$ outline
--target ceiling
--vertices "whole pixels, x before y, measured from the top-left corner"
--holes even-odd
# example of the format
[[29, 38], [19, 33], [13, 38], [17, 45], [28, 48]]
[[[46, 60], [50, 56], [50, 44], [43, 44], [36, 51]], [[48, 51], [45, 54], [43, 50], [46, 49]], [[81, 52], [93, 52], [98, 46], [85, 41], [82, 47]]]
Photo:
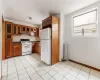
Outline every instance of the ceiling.
[[[43, 19], [49, 16], [50, 13], [61, 13], [61, 12], [65, 14], [65, 15], [75, 11], [89, 5], [98, 1], [100, 0], [3, 0], [3, 13], [4, 17], [8, 19], [22, 22], [30, 24], [41, 24]], [[32, 17], [32, 20], [31, 20], [27, 17]]]

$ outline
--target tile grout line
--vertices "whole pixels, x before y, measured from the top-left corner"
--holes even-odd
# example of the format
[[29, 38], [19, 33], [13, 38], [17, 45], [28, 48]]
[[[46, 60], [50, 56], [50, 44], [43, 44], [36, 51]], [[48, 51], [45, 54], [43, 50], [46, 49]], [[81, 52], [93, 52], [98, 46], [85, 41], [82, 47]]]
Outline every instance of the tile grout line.
[[[28, 60], [26, 59], [32, 67], [42, 79], [45, 80], [42, 78], [43, 77], [39, 75], [39, 74], [34, 68]], [[35, 63], [37, 64], [36, 61]], [[25, 57], [24, 56], [24, 58], [25, 58]], [[38, 79], [39, 79], [39, 78], [38, 77]]]
[[16, 58], [12, 58], [14, 59], [14, 63], [15, 65], [18, 78], [20, 80], [19, 77], [16, 64], [15, 59]]
[[[37, 66], [38, 67], [38, 63], [42, 63], [37, 61], [37, 59], [36, 59], [36, 61], [34, 60], [34, 58], [38, 58], [38, 57], [35, 57], [33, 58], [33, 56], [32, 57], [30, 57], [30, 60], [29, 57], [25, 56], [25, 57], [22, 57], [22, 59], [20, 57], [19, 60], [23, 66], [26, 71], [27, 74], [28, 74], [28, 76], [32, 80], [31, 78], [27, 72], [29, 71], [27, 71], [27, 67], [24, 66], [24, 62], [23, 62], [23, 59], [25, 59], [25, 61], [27, 61], [28, 64], [30, 64], [30, 66], [29, 67], [32, 67], [36, 71], [36, 73], [41, 77], [37, 78], [36, 80], [40, 78], [42, 78], [43, 80], [45, 79], [42, 78], [42, 75], [40, 76], [37, 70], [36, 70], [36, 67], [34, 67], [34, 64], [33, 65], [31, 64], [31, 60], [33, 60], [34, 62]], [[56, 74], [52, 76], [49, 74], [50, 71], [53, 70], [54, 68], [52, 68], [50, 67], [51, 70], [47, 71], [43, 68], [43, 71], [47, 72], [45, 73], [44, 76], [45, 74], [49, 74], [51, 77], [49, 80], [52, 78], [55, 79], [54, 77], [56, 74], [58, 74], [63, 77], [63, 78], [61, 79], [62, 80], [64, 77], [65, 79], [68, 79], [65, 77], [67, 75], [70, 73], [70, 71], [72, 71], [72, 68], [74, 68], [75, 65], [77, 65], [76, 63], [74, 66], [72, 66], [72, 68], [69, 67], [70, 68], [70, 71], [67, 72], [67, 74], [66, 74], [65, 76], [63, 76], [59, 74], [60, 71], [59, 70], [57, 71], [54, 70], [56, 72]], [[81, 71], [83, 71], [88, 73], [88, 77], [86, 77], [89, 80], [90, 74], [91, 73], [91, 69], [89, 70], [89, 72], [86, 71], [84, 71], [84, 69], [82, 70], [83, 66], [80, 67], [80, 68], [78, 68], [79, 69], [78, 74], [76, 76], [74, 80], [79, 79], [78, 76]], [[9, 59], [7, 59], [7, 76], [6, 76], [6, 80], [8, 80], [8, 76], [9, 74], [8, 73], [9, 72], [9, 68], [8, 67], [9, 65], [8, 64], [11, 61]], [[16, 63], [16, 59], [15, 58], [12, 59], [14, 60], [14, 64], [16, 68], [17, 75], [19, 80], [19, 75], [18, 74], [17, 68], [15, 63]], [[59, 65], [54, 66], [57, 68], [57, 67], [60, 68], [60, 67], [58, 67]], [[67, 63], [67, 65], [70, 63]], [[64, 70], [61, 68], [61, 70]], [[71, 75], [73, 76], [72, 74], [70, 74]], [[65, 67], [66, 65], [64, 66]], [[43, 67], [45, 67], [43, 66]], [[61, 65], [61, 64], [60, 64]], [[26, 78], [25, 79], [26, 79]]]
[[[65, 76], [69, 73], [67, 72], [68, 73], [64, 76], [61, 75], [57, 72], [53, 77], [52, 75], [52, 79], [56, 74], [58, 74], [63, 77], [61, 80], [64, 78], [65, 78]], [[68, 64], [64, 66], [64, 67], [68, 65], [70, 63], [66, 63]], [[74, 67], [76, 65], [75, 63]], [[55, 69], [54, 71], [56, 72]], [[56, 65], [56, 67], [57, 67], [57, 66]], [[73, 68], [73, 67], [72, 66], [72, 68]], [[61, 68], [61, 70], [62, 70], [62, 69]], [[71, 70], [70, 69], [70, 71], [71, 71]], [[54, 79], [55, 79], [55, 78], [54, 77]]]
[[[67, 72], [68, 73], [64, 76], [62, 76], [63, 78], [60, 80], [63, 80], [64, 77], [66, 79], [65, 76], [69, 73]], [[67, 65], [63, 66], [66, 68], [65, 66], [66, 66], [71, 62], [68, 62]], [[58, 74], [60, 75], [59, 72]], [[74, 64], [74, 66], [75, 66], [75, 65]], [[71, 72], [71, 69], [70, 70]]]
[[75, 80], [78, 79], [77, 77], [82, 69], [82, 65], [81, 68], [76, 77]]
[[[49, 80], [54, 77], [49, 74], [48, 72], [52, 70], [47, 71], [43, 69], [43, 71], [45, 71], [46, 73], [44, 75], [47, 73], [52, 77]], [[58, 74], [57, 73], [55, 75]], [[40, 60], [41, 63], [41, 60]], [[35, 57], [36, 58], [36, 57]], [[37, 64], [37, 63], [36, 63]], [[56, 71], [55, 71], [56, 72]], [[38, 72], [37, 72], [38, 73]], [[44, 79], [43, 80], [44, 80]]]
[[[68, 79], [66, 78], [65, 78], [69, 73], [68, 71], [67, 74], [65, 76], [61, 76], [63, 77], [62, 80], [63, 78]], [[72, 68], [77, 64], [74, 64], [74, 65], [70, 70], [71, 72]], [[70, 63], [71, 62], [67, 63], [67, 65], [64, 66], [64, 67], [68, 65]], [[59, 73], [58, 72], [58, 74], [59, 74]]]
[[[57, 73], [53, 75], [50, 79], [52, 78], [59, 72], [54, 71]], [[48, 71], [47, 73], [50, 75]], [[54, 78], [54, 79], [55, 79], [56, 78]]]
[[[76, 64], [70, 69], [70, 71], [68, 72], [67, 73], [64, 77], [64, 78], [67, 76], [72, 69]], [[70, 62], [67, 64], [68, 65]], [[70, 73], [70, 75], [71, 75], [71, 74]], [[72, 76], [73, 76], [73, 75], [72, 74]], [[66, 79], [67, 79], [68, 78], [66, 78]]]
[[89, 80], [90, 75], [91, 71], [91, 70], [90, 68], [88, 79]]
[[2, 80], [2, 73], [3, 61], [1, 63], [1, 80]]
[[[8, 74], [8, 66], [5, 67], [7, 67], [7, 71], [6, 74], [7, 72], [6, 76], [6, 80], [7, 80]], [[2, 63], [1, 71], [4, 70], [2, 68], [4, 64], [3, 65], [3, 60]], [[1, 72], [1, 79], [2, 80], [3, 76], [2, 77], [3, 72]], [[7, 63], [8, 65], [8, 61], [7, 59]], [[4, 61], [5, 61], [5, 60], [4, 59]]]
[[6, 80], [8, 79], [8, 58], [7, 61], [7, 76]]
[[23, 66], [26, 71], [26, 72], [28, 75], [30, 79], [31, 80], [32, 80], [27, 71], [26, 68], [25, 68], [23, 63], [20, 58], [19, 59]]

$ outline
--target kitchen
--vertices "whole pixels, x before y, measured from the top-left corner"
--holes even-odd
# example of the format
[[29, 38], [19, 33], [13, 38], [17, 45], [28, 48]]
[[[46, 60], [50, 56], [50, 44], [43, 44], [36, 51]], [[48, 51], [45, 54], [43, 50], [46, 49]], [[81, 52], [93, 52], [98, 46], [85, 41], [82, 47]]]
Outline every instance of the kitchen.
[[[25, 55], [29, 54], [36, 53], [40, 55], [41, 55], [41, 60], [45, 62], [45, 61], [47, 61], [46, 63], [49, 65], [57, 63], [59, 61], [59, 57], [58, 53], [59, 54], [58, 50], [59, 46], [54, 49], [55, 46], [59, 45], [59, 20], [58, 18], [54, 16], [51, 16], [43, 20], [42, 27], [43, 28], [37, 27], [39, 26], [33, 27], [31, 27], [18, 24], [12, 23], [14, 22], [2, 21], [5, 24], [4, 29], [6, 31], [3, 31], [4, 35], [2, 36], [5, 36], [4, 41], [5, 39], [4, 45], [5, 43], [5, 48], [6, 52], [2, 54], [2, 60], [8, 59], [14, 57]], [[54, 24], [54, 28], [53, 26]], [[56, 34], [56, 38], [55, 36]], [[41, 40], [41, 44], [40, 42]]]
[[1, 43], [0, 50], [2, 54], [0, 56], [1, 65], [0, 76], [0, 80], [100, 80], [100, 49], [99, 50], [100, 44], [100, 30], [98, 26], [100, 26], [100, 15], [99, 17], [100, 10], [100, 1], [98, 0], [86, 0], [82, 1], [78, 0], [40, 0], [3, 0], [1, 4], [2, 4], [2, 14], [0, 11], [2, 17], [1, 21], [0, 32]]
[[[2, 56], [3, 64], [4, 62], [3, 67], [5, 67], [5, 62], [6, 64], [8, 60], [8, 68], [3, 68], [3, 70], [2, 75], [6, 75], [5, 73], [9, 74], [7, 75], [13, 74], [11, 73], [16, 72], [14, 64], [13, 64], [15, 60], [16, 67], [17, 66], [16, 68], [19, 72], [19, 70], [23, 70], [23, 67], [21, 67], [19, 67], [23, 64], [18, 60], [19, 62], [20, 63], [16, 63], [16, 59], [17, 59], [21, 58], [20, 57], [24, 58], [25, 57], [32, 57], [33, 60], [33, 57], [36, 57], [36, 60], [39, 59], [39, 62], [42, 61], [42, 64], [47, 66], [48, 64], [48, 66], [53, 65], [59, 62], [59, 27], [60, 29], [59, 22], [59, 18], [58, 18], [55, 16], [49, 16], [49, 17], [43, 20], [42, 23], [42, 28], [38, 27], [39, 26], [34, 27], [26, 26], [19, 24], [15, 24], [14, 22], [4, 21], [3, 16], [2, 19], [2, 23], [4, 23], [3, 28], [3, 34], [4, 32], [3, 36], [4, 42], [3, 44], [5, 44], [5, 55], [3, 52]], [[13, 78], [9, 78], [9, 75], [8, 77], [7, 79], [11, 79]], [[25, 65], [24, 67], [26, 68], [28, 67]], [[9, 60], [11, 60], [11, 62], [10, 64]], [[31, 75], [29, 71], [29, 73], [32, 77], [32, 73]], [[30, 65], [28, 62], [27, 64]], [[32, 60], [31, 64], [33, 62]], [[7, 71], [8, 69], [8, 73]], [[21, 79], [23, 79], [22, 77]]]
[[[6, 46], [6, 54], [3, 54], [3, 58], [1, 59], [5, 59], [18, 56], [24, 55], [23, 49], [24, 50], [26, 50], [25, 54], [26, 53], [27, 54], [34, 52], [39, 52], [40, 51], [39, 47], [40, 49], [39, 42], [40, 42], [39, 37], [39, 28], [34, 28], [18, 24], [15, 24], [11, 22], [5, 21], [5, 27], [4, 25], [5, 29], [5, 35], [3, 35], [7, 38], [5, 38], [6, 42], [5, 40], [6, 44], [5, 42]], [[24, 41], [20, 41], [25, 39], [26, 41], [27, 39], [26, 43], [24, 43]], [[28, 49], [25, 49], [25, 44], [27, 45], [26, 46]], [[27, 50], [29, 49], [30, 52], [28, 53]], [[31, 34], [33, 34], [33, 38], [32, 35]]]

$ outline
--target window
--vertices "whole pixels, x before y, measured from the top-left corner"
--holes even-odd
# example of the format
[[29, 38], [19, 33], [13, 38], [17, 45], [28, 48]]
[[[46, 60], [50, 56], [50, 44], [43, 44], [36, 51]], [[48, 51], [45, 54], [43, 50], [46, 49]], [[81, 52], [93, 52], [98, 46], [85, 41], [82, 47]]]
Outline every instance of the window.
[[73, 35], [76, 36], [96, 36], [97, 34], [97, 9], [90, 11], [83, 14], [77, 15], [79, 16], [74, 16], [73, 19]]

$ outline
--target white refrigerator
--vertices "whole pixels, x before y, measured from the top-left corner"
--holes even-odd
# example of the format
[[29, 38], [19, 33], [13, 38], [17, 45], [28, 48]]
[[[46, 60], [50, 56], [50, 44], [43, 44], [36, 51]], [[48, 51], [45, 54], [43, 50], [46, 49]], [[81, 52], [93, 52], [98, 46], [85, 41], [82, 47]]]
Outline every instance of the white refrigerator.
[[40, 32], [40, 36], [41, 42], [40, 40], [41, 44], [41, 60], [45, 63], [49, 65], [51, 65], [51, 28], [45, 28], [47, 29], [42, 29]]

